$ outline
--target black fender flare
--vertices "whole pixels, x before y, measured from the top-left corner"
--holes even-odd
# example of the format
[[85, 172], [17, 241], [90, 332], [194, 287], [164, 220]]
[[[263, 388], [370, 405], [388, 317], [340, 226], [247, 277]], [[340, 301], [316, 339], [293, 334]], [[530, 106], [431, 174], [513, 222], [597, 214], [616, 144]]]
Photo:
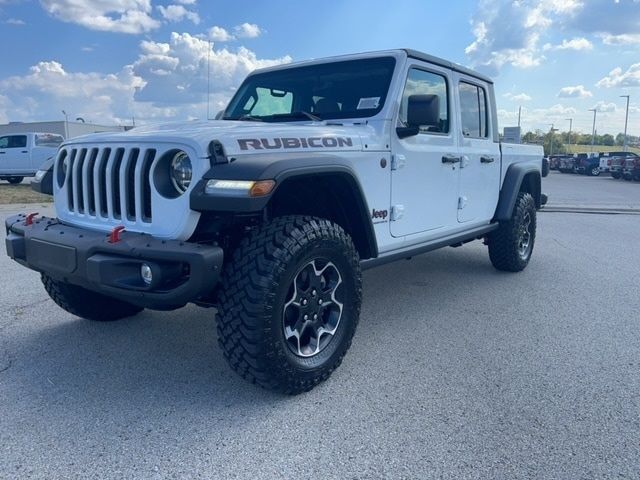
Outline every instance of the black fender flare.
[[494, 221], [507, 221], [511, 218], [514, 206], [522, 186], [526, 178], [528, 183], [527, 188], [533, 196], [538, 209], [542, 207], [541, 198], [541, 163], [537, 160], [535, 161], [520, 162], [509, 165], [500, 192], [498, 204], [494, 216]]
[[[355, 199], [358, 219], [366, 239], [367, 247], [370, 257], [378, 257], [378, 248], [370, 212], [363, 189], [353, 168], [339, 156], [323, 154], [306, 153], [300, 156], [264, 154], [241, 157], [230, 163], [214, 165], [203, 177], [194, 188], [190, 197], [191, 209], [198, 211], [211, 211], [231, 213], [245, 213], [260, 212], [264, 210], [283, 184], [289, 179], [305, 177], [339, 175], [347, 181]], [[207, 180], [216, 178], [222, 180], [276, 180], [275, 189], [268, 195], [253, 198], [247, 197], [215, 196], [204, 193]]]

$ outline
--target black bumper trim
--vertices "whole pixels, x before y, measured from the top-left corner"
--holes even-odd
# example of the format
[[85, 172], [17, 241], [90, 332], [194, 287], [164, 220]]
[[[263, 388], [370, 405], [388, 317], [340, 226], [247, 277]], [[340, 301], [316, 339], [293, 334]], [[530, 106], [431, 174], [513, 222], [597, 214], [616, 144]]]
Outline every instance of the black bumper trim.
[[[5, 219], [7, 254], [22, 265], [50, 276], [142, 307], [156, 309], [173, 309], [194, 301], [213, 291], [219, 280], [224, 257], [221, 247], [173, 240], [161, 240], [145, 234], [124, 232], [119, 243], [110, 243], [106, 234], [63, 224], [56, 219], [44, 217], [35, 218], [32, 225], [25, 225], [25, 215], [16, 215]], [[145, 285], [139, 274], [142, 263], [150, 264], [154, 273], [154, 280], [151, 285]]]

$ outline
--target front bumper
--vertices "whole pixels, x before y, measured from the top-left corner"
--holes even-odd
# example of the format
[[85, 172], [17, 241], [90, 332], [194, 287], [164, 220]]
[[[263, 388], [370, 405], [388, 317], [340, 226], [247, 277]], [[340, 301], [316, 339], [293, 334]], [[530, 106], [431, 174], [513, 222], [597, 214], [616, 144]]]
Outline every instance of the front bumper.
[[[170, 240], [160, 240], [145, 234], [122, 232], [120, 242], [110, 243], [109, 235], [63, 224], [54, 218], [38, 217], [28, 226], [24, 215], [15, 215], [5, 220], [7, 254], [22, 265], [50, 276], [145, 308], [162, 309], [174, 309], [201, 298], [211, 292], [218, 282], [223, 262], [223, 251], [221, 247]], [[145, 263], [151, 267], [153, 279], [149, 285], [144, 282], [140, 274], [141, 266]]]

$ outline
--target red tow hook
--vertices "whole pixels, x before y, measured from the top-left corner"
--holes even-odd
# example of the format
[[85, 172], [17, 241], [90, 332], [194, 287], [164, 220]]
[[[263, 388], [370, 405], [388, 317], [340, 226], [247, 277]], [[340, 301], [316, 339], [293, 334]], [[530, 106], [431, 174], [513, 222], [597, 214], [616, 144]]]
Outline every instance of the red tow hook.
[[109, 242], [112, 243], [116, 243], [120, 241], [121, 239], [120, 235], [125, 229], [126, 228], [122, 225], [113, 228], [110, 234], [109, 238]]
[[36, 212], [35, 213], [31, 213], [26, 216], [24, 224], [25, 226], [29, 226], [33, 224], [33, 218], [37, 216], [40, 213]]

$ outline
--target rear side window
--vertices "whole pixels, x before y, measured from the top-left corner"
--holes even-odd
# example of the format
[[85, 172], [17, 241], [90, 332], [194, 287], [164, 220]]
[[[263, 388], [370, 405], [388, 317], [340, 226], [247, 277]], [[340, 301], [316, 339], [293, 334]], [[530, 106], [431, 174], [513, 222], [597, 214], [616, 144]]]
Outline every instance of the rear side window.
[[486, 93], [484, 88], [464, 82], [460, 82], [459, 87], [462, 132], [465, 137], [476, 138], [485, 138], [488, 136], [487, 105]]
[[58, 147], [63, 141], [63, 137], [59, 135], [53, 134], [37, 134], [35, 137], [35, 146], [48, 147]]
[[27, 139], [26, 135], [13, 135], [11, 136], [0, 137], [0, 148], [6, 149], [7, 148], [25, 148], [27, 144]]
[[448, 94], [447, 82], [444, 76], [423, 70], [412, 68], [409, 72], [406, 83], [401, 102], [399, 116], [401, 122], [406, 125], [407, 123], [407, 109], [409, 97], [413, 95], [428, 95], [437, 97], [439, 105], [439, 116], [438, 125], [425, 127], [420, 127], [421, 133], [449, 133]]

